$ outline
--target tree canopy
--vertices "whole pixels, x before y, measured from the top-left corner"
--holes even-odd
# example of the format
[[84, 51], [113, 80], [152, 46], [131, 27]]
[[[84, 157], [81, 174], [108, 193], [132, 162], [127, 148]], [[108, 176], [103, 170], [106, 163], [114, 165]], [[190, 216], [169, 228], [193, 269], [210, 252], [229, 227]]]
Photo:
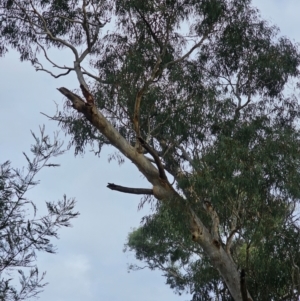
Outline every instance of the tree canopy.
[[[278, 28], [263, 20], [249, 0], [154, 0], [148, 1], [126, 0], [42, 0], [0, 0], [1, 43], [0, 48], [3, 55], [7, 46], [16, 48], [20, 53], [21, 60], [29, 60], [37, 70], [46, 72], [55, 77], [76, 73], [83, 97], [64, 87], [58, 89], [67, 99], [65, 109], [53, 117], [70, 137], [70, 145], [75, 146], [75, 154], [83, 153], [90, 144], [97, 155], [105, 144], [111, 145], [132, 162], [151, 184], [153, 188], [135, 188], [109, 183], [108, 188], [122, 192], [147, 195], [157, 200], [155, 213], [147, 218], [144, 225], [129, 235], [127, 247], [135, 252], [138, 259], [146, 261], [150, 268], [164, 270], [168, 284], [178, 292], [191, 290], [194, 300], [270, 300], [296, 300], [299, 296], [300, 283], [299, 264], [299, 228], [297, 210], [300, 195], [299, 184], [299, 108], [297, 96], [287, 84], [296, 86], [300, 59], [298, 46], [287, 38], [280, 36]], [[74, 56], [74, 66], [58, 65], [47, 51], [50, 47], [69, 50]], [[60, 74], [39, 63], [40, 53]], [[87, 71], [84, 64], [87, 59], [94, 72]]]

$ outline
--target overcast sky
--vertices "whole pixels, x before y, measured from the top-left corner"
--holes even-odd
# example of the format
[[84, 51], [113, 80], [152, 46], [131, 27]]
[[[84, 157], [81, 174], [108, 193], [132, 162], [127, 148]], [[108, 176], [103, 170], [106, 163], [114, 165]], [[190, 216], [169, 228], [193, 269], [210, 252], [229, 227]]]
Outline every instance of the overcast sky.
[[[62, 166], [57, 169], [44, 169], [37, 177], [42, 183], [27, 195], [37, 204], [41, 214], [45, 209], [45, 201], [55, 201], [62, 198], [63, 194], [77, 199], [77, 209], [80, 213], [79, 218], [73, 221], [73, 228], [62, 229], [59, 233], [60, 239], [52, 242], [57, 246], [57, 254], [38, 254], [38, 264], [40, 271], [47, 271], [46, 280], [49, 284], [40, 295], [42, 301], [93, 301], [100, 300], [119, 301], [190, 300], [188, 295], [177, 297], [165, 283], [165, 279], [160, 273], [147, 270], [127, 273], [127, 264], [134, 263], [134, 255], [122, 252], [129, 230], [139, 226], [141, 217], [149, 213], [149, 206], [140, 211], [136, 210], [141, 197], [118, 193], [105, 188], [108, 182], [126, 186], [150, 187], [133, 165], [127, 162], [120, 167], [115, 160], [108, 164], [108, 154], [113, 152], [113, 148], [105, 148], [99, 158], [87, 151], [84, 157], [79, 156], [75, 158], [72, 151], [56, 159]], [[62, 104], [62, 95], [55, 89], [63, 86], [69, 89], [77, 88], [78, 83], [74, 75], [55, 79], [44, 73], [35, 71], [29, 63], [21, 63], [16, 52], [12, 51], [3, 58], [0, 58], [0, 95], [1, 99], [0, 122], [0, 164], [9, 159], [15, 168], [27, 165], [21, 151], [29, 152], [30, 146], [33, 142], [30, 131], [38, 132], [39, 125], [45, 124], [47, 133], [50, 134], [58, 130], [57, 124], [48, 120], [40, 112], [54, 115], [56, 108], [55, 103]], [[282, 34], [296, 41], [300, 41], [300, 0], [257, 0], [252, 2], [261, 10], [262, 17], [279, 26]], [[71, 58], [69, 53], [55, 52], [53, 59], [66, 65]]]

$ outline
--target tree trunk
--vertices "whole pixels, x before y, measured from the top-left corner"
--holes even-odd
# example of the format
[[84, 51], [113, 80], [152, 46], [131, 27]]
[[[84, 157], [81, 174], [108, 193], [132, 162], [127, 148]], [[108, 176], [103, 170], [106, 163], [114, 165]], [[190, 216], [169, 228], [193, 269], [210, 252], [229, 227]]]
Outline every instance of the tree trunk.
[[91, 124], [97, 128], [110, 142], [114, 146], [124, 155], [134, 163], [139, 170], [153, 186], [153, 195], [160, 201], [173, 199], [176, 202], [181, 202], [186, 208], [190, 219], [192, 236], [193, 240], [199, 244], [210, 259], [211, 263], [219, 272], [222, 277], [235, 301], [243, 301], [241, 289], [240, 275], [235, 264], [225, 251], [220, 243], [212, 233], [208, 230], [197, 216], [193, 210], [177, 192], [173, 188], [167, 180], [162, 178], [159, 168], [157, 168], [151, 163], [149, 159], [128, 143], [127, 141], [112, 125], [97, 108], [96, 106], [85, 103], [82, 98], [65, 88], [59, 88], [58, 90], [71, 101], [75, 110], [84, 114], [85, 118], [89, 120]]

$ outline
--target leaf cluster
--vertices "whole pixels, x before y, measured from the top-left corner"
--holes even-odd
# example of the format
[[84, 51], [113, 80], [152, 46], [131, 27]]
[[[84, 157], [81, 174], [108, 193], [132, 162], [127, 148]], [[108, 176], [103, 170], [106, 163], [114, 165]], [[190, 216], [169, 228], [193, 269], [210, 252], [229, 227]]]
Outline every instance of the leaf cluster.
[[[12, 168], [10, 162], [7, 161], [0, 165], [0, 274], [0, 300], [24, 300], [35, 296], [41, 292], [46, 283], [43, 281], [45, 273], [40, 276], [36, 263], [37, 252], [42, 251], [50, 253], [55, 253], [55, 248], [51, 242], [52, 237], [58, 238], [57, 230], [61, 227], [69, 227], [71, 219], [77, 217], [79, 213], [74, 212], [75, 199], [67, 199], [65, 195], [63, 200], [56, 203], [50, 202], [46, 202], [48, 214], [41, 217], [37, 217], [37, 209], [34, 203], [25, 196], [28, 190], [36, 186], [38, 182], [34, 180], [38, 172], [45, 167], [55, 167], [59, 165], [49, 162], [49, 160], [63, 153], [62, 145], [55, 136], [53, 143], [44, 132], [44, 128], [40, 128], [40, 138], [32, 132], [35, 142], [30, 149], [34, 156], [32, 160], [24, 153], [26, 159], [28, 164], [26, 169], [16, 169]], [[10, 283], [13, 278], [6, 278], [17, 270], [18, 270], [20, 282], [20, 288], [18, 289]], [[25, 269], [30, 269], [29, 274], [25, 276]]]

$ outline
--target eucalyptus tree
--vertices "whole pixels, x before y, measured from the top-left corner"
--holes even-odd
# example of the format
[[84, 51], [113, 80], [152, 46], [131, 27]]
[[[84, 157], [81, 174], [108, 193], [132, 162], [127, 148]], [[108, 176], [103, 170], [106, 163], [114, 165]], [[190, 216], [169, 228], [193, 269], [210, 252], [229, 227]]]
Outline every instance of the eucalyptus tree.
[[[136, 251], [137, 257], [150, 263], [150, 267], [164, 269], [170, 285], [178, 290], [191, 287], [195, 300], [209, 300], [213, 295], [220, 300], [274, 299], [283, 298], [292, 299], [299, 294], [299, 259], [296, 216], [295, 209], [299, 199], [299, 137], [297, 125], [299, 114], [297, 100], [286, 87], [287, 83], [298, 76], [299, 54], [297, 46], [288, 39], [278, 35], [278, 29], [264, 21], [249, 0], [153, 0], [149, 1], [127, 0], [108, 1], [102, 0], [1, 0], [1, 52], [5, 53], [7, 45], [18, 50], [22, 60], [30, 60], [37, 71], [46, 72], [57, 78], [75, 72], [81, 92], [62, 87], [58, 89], [67, 99], [65, 110], [53, 117], [70, 137], [70, 145], [75, 145], [75, 153], [83, 153], [89, 143], [98, 154], [104, 144], [111, 145], [132, 162], [151, 184], [151, 188], [124, 187], [119, 183], [109, 183], [108, 188], [125, 193], [142, 194], [157, 201], [155, 215], [147, 218], [145, 226], [129, 236], [128, 246]], [[73, 66], [59, 65], [47, 52], [50, 47], [67, 50], [75, 57]], [[43, 55], [58, 73], [40, 63], [38, 53]], [[90, 72], [84, 67], [87, 60], [95, 72]], [[188, 264], [190, 270], [187, 274], [183, 273], [184, 264]], [[282, 262], [284, 269], [273, 268], [278, 262]], [[139, 235], [143, 230], [148, 235]]]
[[[44, 168], [59, 166], [49, 161], [63, 153], [62, 145], [55, 136], [53, 141], [46, 135], [42, 127], [39, 137], [32, 133], [35, 141], [31, 148], [33, 154], [33, 158], [23, 153], [28, 163], [27, 170], [12, 168], [10, 160], [0, 164], [0, 299], [7, 301], [16, 301], [29, 299], [37, 296], [43, 289], [47, 283], [44, 282], [45, 273], [40, 274], [36, 263], [37, 253], [42, 252], [55, 253], [56, 249], [50, 239], [58, 237], [58, 228], [71, 226], [70, 220], [78, 216], [78, 212], [74, 212], [75, 200], [64, 198], [56, 203], [52, 202], [46, 202], [48, 214], [41, 216], [37, 216], [38, 209], [33, 201], [27, 197], [28, 190], [39, 184], [35, 179], [39, 171]], [[20, 284], [18, 287], [12, 279], [19, 275]]]

